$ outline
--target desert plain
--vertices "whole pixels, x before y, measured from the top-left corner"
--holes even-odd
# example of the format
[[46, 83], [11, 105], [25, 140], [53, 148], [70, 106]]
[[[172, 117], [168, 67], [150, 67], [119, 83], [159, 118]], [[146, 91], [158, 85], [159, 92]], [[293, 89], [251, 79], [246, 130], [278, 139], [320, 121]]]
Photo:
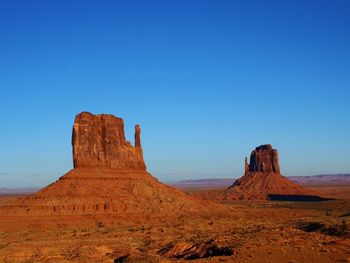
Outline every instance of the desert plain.
[[[350, 203], [350, 185], [314, 186], [309, 187], [329, 194], [334, 193], [333, 197], [340, 199], [321, 202], [246, 201], [230, 201], [222, 204], [228, 212], [223, 216], [214, 214], [205, 216], [198, 215], [186, 216], [165, 220], [159, 219], [130, 218], [126, 221], [110, 214], [81, 216], [0, 216], [0, 262], [119, 262], [115, 260], [126, 256], [128, 262], [187, 262], [185, 259], [162, 256], [159, 251], [171, 243], [176, 244], [198, 244], [211, 240], [217, 240], [226, 246], [232, 248], [232, 255], [218, 256], [191, 260], [195, 262], [330, 262], [350, 262], [350, 239], [345, 231], [349, 231]], [[2, 206], [18, 198], [16, 196], [2, 196], [0, 200]], [[197, 189], [190, 192], [201, 191]]]

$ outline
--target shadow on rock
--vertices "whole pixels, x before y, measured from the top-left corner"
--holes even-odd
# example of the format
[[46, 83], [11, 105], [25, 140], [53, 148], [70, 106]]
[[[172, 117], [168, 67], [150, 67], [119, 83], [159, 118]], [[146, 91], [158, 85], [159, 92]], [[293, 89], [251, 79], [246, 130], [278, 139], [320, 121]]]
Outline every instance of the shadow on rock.
[[113, 260], [115, 261], [112, 262], [117, 263], [126, 263], [127, 261], [128, 255], [124, 255], [122, 256], [121, 256]]

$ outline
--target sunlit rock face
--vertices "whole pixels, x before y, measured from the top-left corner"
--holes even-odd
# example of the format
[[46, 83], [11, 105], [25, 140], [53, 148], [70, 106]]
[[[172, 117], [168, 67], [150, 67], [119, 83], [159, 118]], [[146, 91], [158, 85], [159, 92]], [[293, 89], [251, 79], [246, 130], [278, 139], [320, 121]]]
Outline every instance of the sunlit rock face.
[[72, 142], [73, 150], [73, 160], [74, 168], [83, 167], [101, 167], [121, 169], [138, 169], [147, 170], [143, 158], [143, 153], [141, 145], [140, 136], [141, 130], [138, 124], [135, 127], [135, 146], [126, 140], [124, 132], [124, 123], [122, 118], [119, 118], [109, 114], [102, 114], [96, 115], [86, 112], [82, 112], [76, 116], [73, 128]]

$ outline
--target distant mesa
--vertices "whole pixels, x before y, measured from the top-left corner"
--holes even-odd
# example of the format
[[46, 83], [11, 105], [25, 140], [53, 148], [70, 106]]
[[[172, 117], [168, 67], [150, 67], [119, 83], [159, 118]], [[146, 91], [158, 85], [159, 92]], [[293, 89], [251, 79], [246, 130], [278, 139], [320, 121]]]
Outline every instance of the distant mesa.
[[95, 115], [88, 112], [82, 112], [76, 116], [73, 128], [72, 140], [73, 152], [73, 164], [74, 168], [63, 176], [57, 181], [29, 196], [22, 198], [14, 205], [3, 207], [0, 212], [10, 214], [22, 213], [31, 215], [74, 214], [117, 214], [119, 219], [129, 222], [133, 220], [141, 220], [152, 217], [164, 218], [169, 217], [174, 218], [178, 215], [193, 213], [210, 214], [221, 209], [219, 205], [201, 200], [186, 194], [181, 191], [161, 183], [146, 171], [141, 144], [141, 129], [139, 125], [135, 125], [135, 141], [133, 146], [125, 137], [123, 119], [107, 114], [101, 114]]
[[[282, 200], [289, 200], [288, 196], [299, 201], [300, 197], [317, 196], [316, 192], [309, 191], [305, 189], [281, 175], [278, 155], [278, 151], [269, 144], [256, 147], [252, 152], [250, 156], [250, 162], [245, 157], [245, 174], [237, 180], [227, 189], [222, 192], [215, 195], [211, 193], [202, 193], [202, 197], [206, 199], [228, 200], [247, 199], [259, 199], [263, 200], [266, 199], [277, 200], [278, 197]], [[310, 198], [310, 200], [319, 200], [316, 198]]]

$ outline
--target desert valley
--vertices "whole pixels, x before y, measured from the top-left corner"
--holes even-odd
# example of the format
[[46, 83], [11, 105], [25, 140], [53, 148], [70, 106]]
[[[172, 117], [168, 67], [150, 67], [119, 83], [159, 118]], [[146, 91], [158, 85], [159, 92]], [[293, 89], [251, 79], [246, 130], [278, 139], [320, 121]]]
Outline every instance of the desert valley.
[[0, 263], [171, 263], [175, 262], [292, 263], [333, 263], [350, 262], [350, 48], [350, 0], [303, 0], [299, 1], [261, 0], [239, 1], [215, 0], [42, 1], [4, 0], [0, 5]]
[[107, 114], [96, 115], [86, 112], [76, 115], [72, 135], [73, 157], [73, 169], [48, 186], [33, 194], [19, 196], [7, 194], [0, 197], [0, 262], [188, 262], [269, 262], [350, 262], [350, 183], [333, 184], [325, 182], [318, 184], [296, 183], [281, 175], [278, 153], [271, 145], [261, 145], [252, 151], [249, 162], [246, 157], [244, 175], [227, 187], [210, 184], [198, 187], [169, 186], [160, 182], [147, 171], [143, 156], [140, 125], [135, 125], [135, 137], [133, 146], [125, 137], [123, 119]]

